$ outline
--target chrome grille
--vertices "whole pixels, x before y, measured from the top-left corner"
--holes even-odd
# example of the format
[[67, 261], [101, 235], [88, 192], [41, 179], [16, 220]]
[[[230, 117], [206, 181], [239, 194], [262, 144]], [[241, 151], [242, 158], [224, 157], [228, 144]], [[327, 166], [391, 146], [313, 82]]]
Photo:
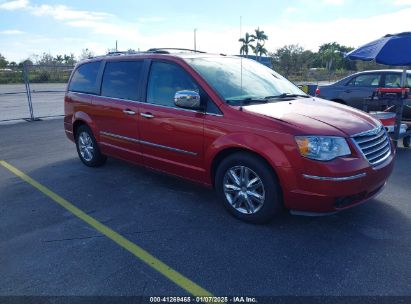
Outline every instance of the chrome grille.
[[391, 147], [390, 140], [386, 132], [385, 128], [381, 126], [370, 131], [364, 132], [353, 136], [354, 141], [361, 151], [363, 155], [368, 161], [373, 166], [377, 165], [382, 162], [390, 156], [391, 152]]

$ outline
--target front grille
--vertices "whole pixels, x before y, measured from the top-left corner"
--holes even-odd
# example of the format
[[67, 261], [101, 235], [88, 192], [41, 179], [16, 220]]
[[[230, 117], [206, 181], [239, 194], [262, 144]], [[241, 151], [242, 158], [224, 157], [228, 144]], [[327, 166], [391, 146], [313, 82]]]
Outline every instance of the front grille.
[[391, 147], [390, 140], [384, 128], [381, 126], [375, 129], [353, 136], [354, 141], [357, 145], [366, 159], [367, 159], [370, 164], [374, 166], [377, 165], [387, 159], [391, 153]]

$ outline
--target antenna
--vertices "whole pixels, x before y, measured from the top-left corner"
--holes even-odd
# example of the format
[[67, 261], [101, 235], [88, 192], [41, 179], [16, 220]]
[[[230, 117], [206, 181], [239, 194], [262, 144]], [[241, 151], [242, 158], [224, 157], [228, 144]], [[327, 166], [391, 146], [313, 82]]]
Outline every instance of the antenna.
[[[241, 54], [240, 55], [240, 81], [241, 95], [243, 95], [242, 75], [243, 71], [243, 67], [242, 62], [243, 58]], [[240, 16], [240, 38], [242, 38], [242, 16]], [[243, 109], [243, 99], [241, 99], [240, 102], [240, 111], [244, 110]]]
[[196, 52], [196, 36], [197, 28], [194, 28], [194, 49]]

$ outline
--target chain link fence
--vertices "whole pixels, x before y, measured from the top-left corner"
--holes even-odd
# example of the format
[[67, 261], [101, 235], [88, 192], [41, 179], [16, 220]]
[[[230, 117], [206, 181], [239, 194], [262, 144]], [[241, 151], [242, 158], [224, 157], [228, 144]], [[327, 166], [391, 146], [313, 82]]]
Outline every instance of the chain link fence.
[[25, 119], [31, 121], [38, 120], [42, 118], [60, 116], [64, 115], [64, 105], [63, 100], [67, 82], [74, 67], [65, 65], [26, 65], [24, 66], [10, 66], [0, 69], [0, 122]]

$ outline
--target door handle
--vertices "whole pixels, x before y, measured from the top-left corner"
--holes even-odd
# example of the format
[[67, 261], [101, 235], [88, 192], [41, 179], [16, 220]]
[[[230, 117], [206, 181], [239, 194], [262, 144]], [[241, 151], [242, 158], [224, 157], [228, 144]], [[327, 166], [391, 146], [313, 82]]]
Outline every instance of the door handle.
[[145, 118], [150, 118], [148, 119], [153, 118], [154, 118], [154, 114], [153, 116], [152, 114], [148, 112], [149, 113], [140, 113], [140, 117], [141, 116]]
[[351, 90], [345, 90], [345, 93], [351, 93]]
[[123, 110], [123, 113], [130, 115], [135, 115], [136, 113], [137, 112], [128, 109], [124, 109], [126, 110]]

